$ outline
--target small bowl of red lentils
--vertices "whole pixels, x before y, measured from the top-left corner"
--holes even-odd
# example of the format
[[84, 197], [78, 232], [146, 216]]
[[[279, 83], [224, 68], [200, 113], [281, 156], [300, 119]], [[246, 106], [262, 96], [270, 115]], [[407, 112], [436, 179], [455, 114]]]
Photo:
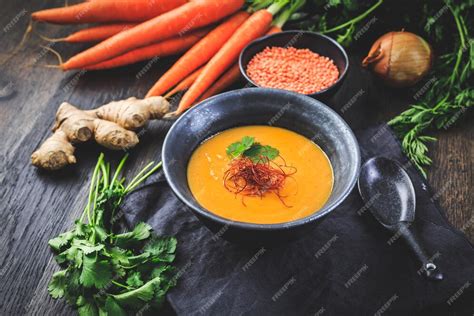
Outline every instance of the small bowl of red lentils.
[[317, 98], [330, 95], [336, 91], [344, 78], [350, 62], [345, 51], [334, 39], [321, 34], [307, 31], [285, 31], [260, 38], [252, 42], [241, 52], [239, 60], [240, 70], [248, 82], [255, 86], [260, 87], [281, 89], [296, 92]]

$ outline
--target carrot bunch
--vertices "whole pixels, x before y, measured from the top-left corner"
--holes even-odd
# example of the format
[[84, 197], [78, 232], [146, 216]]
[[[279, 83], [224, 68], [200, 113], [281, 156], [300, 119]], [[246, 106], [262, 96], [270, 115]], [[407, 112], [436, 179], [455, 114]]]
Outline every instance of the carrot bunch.
[[225, 89], [240, 78], [240, 73], [237, 63], [238, 56], [244, 47], [256, 38], [279, 31], [291, 14], [304, 4], [305, 0], [260, 0], [248, 1], [249, 5], [247, 11], [242, 11], [245, 0], [92, 0], [72, 6], [39, 11], [32, 14], [33, 20], [63, 24], [90, 23], [107, 23], [76, 32], [65, 38], [59, 40], [70, 42], [101, 41], [96, 45], [79, 53], [59, 65], [62, 70], [80, 69], [91, 70], [107, 69], [126, 65], [148, 59], [186, 52], [149, 90], [147, 97], [166, 94], [167, 98], [180, 91], [186, 90], [174, 115], [180, 114], [196, 103]]
[[93, 0], [65, 7], [43, 10], [32, 13], [32, 20], [60, 24], [72, 24], [125, 21], [132, 22], [140, 22], [148, 20], [166, 12], [170, 11], [186, 3], [188, 0]]
[[[183, 96], [176, 111], [170, 115], [178, 115], [182, 113], [193, 105], [203, 100], [220, 92], [237, 81], [240, 77], [240, 70], [237, 64], [238, 57], [243, 48], [255, 39], [265, 35], [269, 35], [280, 31], [283, 25], [295, 11], [303, 5], [304, 1], [260, 1], [264, 6], [269, 2], [273, 3], [265, 9], [258, 8], [234, 33], [211, 59], [207, 63], [202, 69], [199, 74]], [[165, 84], [161, 79], [166, 76], [170, 76], [173, 71], [173, 66], [151, 89], [146, 96], [154, 96], [160, 89], [160, 83]], [[290, 3], [289, 7], [274, 22], [273, 18], [285, 6]], [[275, 26], [271, 26], [273, 21]]]

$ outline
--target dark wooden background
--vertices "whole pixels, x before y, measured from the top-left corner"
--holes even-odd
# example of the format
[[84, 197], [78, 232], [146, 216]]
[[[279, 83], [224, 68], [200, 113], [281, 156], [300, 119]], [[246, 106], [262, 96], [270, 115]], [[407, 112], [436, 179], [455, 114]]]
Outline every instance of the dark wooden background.
[[[169, 65], [173, 59], [162, 59], [116, 70], [91, 73], [74, 72], [66, 73], [42, 66], [57, 63], [56, 59], [39, 45], [48, 45], [34, 35], [28, 39], [25, 47], [12, 56], [12, 52], [20, 41], [28, 23], [30, 12], [43, 8], [62, 5], [63, 1], [10, 1], [2, 0], [0, 20], [0, 140], [0, 265], [0, 315], [44, 314], [49, 315], [72, 313], [63, 301], [56, 301], [50, 298], [47, 292], [47, 285], [52, 274], [58, 268], [47, 245], [49, 239], [68, 229], [81, 212], [85, 201], [90, 172], [101, 149], [94, 144], [80, 145], [77, 151], [78, 165], [61, 171], [50, 173], [37, 170], [30, 165], [30, 155], [49, 134], [56, 110], [63, 100], [84, 108], [93, 108], [109, 101], [132, 96], [143, 97], [149, 87]], [[451, 129], [436, 133], [440, 140], [430, 148], [434, 162], [429, 174], [428, 182], [433, 188], [433, 198], [442, 205], [450, 222], [474, 241], [473, 195], [469, 192], [473, 187], [473, 172], [472, 168], [474, 129], [472, 122], [472, 113], [466, 113]], [[368, 82], [372, 86], [370, 99], [365, 96], [363, 100], [371, 100], [377, 104], [369, 109], [366, 123], [387, 120], [407, 106], [410, 98], [410, 93], [387, 89], [375, 82]], [[146, 130], [138, 146], [133, 150], [128, 166], [132, 172], [142, 167], [151, 160], [158, 160], [163, 139], [170, 122], [154, 122]], [[352, 54], [353, 68], [341, 91], [332, 102], [346, 104], [358, 89], [350, 89], [351, 85], [358, 85], [370, 75], [357, 66], [361, 56], [356, 52]], [[62, 37], [73, 28], [50, 25], [37, 25], [36, 30], [51, 37]], [[85, 47], [80, 45], [55, 44], [51, 46], [67, 57]], [[123, 153], [108, 153], [108, 158], [118, 159]], [[368, 47], [361, 47], [360, 51], [365, 52]]]

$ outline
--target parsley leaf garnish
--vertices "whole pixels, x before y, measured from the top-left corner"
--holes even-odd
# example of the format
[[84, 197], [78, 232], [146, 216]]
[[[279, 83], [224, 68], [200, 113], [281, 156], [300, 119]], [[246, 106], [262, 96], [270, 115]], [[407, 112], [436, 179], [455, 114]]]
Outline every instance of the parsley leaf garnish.
[[272, 160], [279, 156], [279, 150], [275, 148], [268, 145], [263, 145], [255, 141], [255, 137], [244, 136], [241, 141], [235, 142], [228, 146], [226, 152], [228, 156], [232, 159], [237, 158], [242, 156], [250, 159], [254, 162], [262, 161], [262, 157], [264, 159]]
[[241, 141], [236, 142], [229, 145], [226, 151], [227, 155], [231, 157], [232, 158], [236, 158], [242, 155], [254, 145], [255, 139], [254, 137], [244, 136]]

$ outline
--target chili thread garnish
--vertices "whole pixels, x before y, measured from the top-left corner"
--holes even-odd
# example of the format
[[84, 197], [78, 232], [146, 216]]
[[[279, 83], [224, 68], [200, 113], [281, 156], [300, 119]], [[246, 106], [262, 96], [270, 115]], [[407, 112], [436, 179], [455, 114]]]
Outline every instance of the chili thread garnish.
[[[228, 147], [227, 152], [231, 159], [228, 170], [224, 173], [223, 182], [226, 189], [236, 195], [242, 195], [242, 203], [245, 205], [244, 197], [258, 197], [262, 198], [266, 193], [274, 193], [286, 207], [292, 207], [284, 201], [285, 196], [282, 195], [281, 190], [283, 189], [286, 179], [296, 173], [297, 169], [292, 166], [288, 166], [285, 160], [279, 154], [278, 150], [270, 146], [263, 146], [255, 141], [253, 137], [245, 137], [239, 142], [234, 143]], [[278, 163], [274, 160], [278, 157], [283, 163]]]

